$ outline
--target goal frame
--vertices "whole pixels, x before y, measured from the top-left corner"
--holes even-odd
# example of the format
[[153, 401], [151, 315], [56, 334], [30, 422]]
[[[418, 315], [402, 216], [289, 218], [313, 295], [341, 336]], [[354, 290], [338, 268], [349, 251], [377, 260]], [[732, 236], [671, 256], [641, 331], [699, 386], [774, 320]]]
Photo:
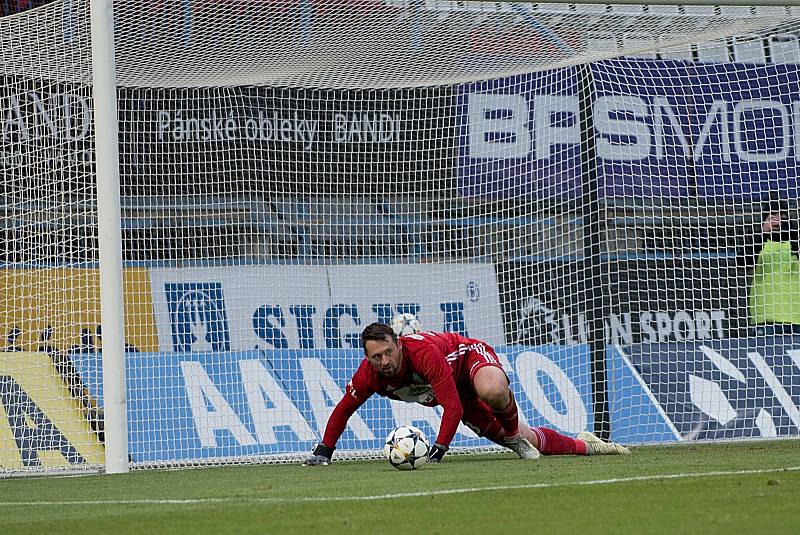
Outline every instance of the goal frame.
[[[129, 471], [125, 363], [123, 274], [121, 228], [120, 188], [113, 0], [90, 0], [91, 21], [93, 100], [96, 135], [95, 156], [97, 165], [100, 291], [103, 334], [103, 380], [105, 395], [105, 472], [122, 473]], [[605, 345], [602, 316], [593, 313], [587, 320], [596, 336], [590, 336], [592, 383], [603, 386], [596, 394], [594, 411], [597, 435], [607, 439], [609, 432], [608, 403], [606, 394]], [[593, 138], [585, 133], [591, 131], [591, 74], [588, 69], [581, 69], [586, 76], [581, 76], [580, 103], [581, 152], [592, 155], [595, 151]], [[586, 178], [579, 203], [588, 209], [586, 213], [594, 213], [599, 201], [597, 195], [597, 173], [591, 156], [583, 164]], [[649, 5], [721, 6], [751, 6], [756, 4], [747, 0], [652, 0]], [[602, 301], [601, 267], [598, 262], [592, 262], [588, 293]], [[644, 5], [640, 0], [617, 0], [611, 3], [605, 0], [584, 0], [577, 2], [550, 0], [554, 4]], [[600, 233], [592, 230], [585, 246], [586, 258], [599, 258]], [[797, 3], [788, 0], [759, 0], [758, 6], [793, 6]], [[599, 229], [600, 221], [588, 221], [589, 229]], [[464, 0], [468, 3], [479, 3], [478, 0]]]
[[105, 473], [123, 473], [129, 471], [128, 454], [128, 425], [125, 380], [124, 315], [120, 180], [117, 114], [116, 71], [115, 64], [113, 0], [90, 0], [92, 55], [92, 73], [95, 126], [95, 149], [98, 207], [99, 271], [100, 283], [101, 319], [104, 335], [102, 356], [105, 399]]

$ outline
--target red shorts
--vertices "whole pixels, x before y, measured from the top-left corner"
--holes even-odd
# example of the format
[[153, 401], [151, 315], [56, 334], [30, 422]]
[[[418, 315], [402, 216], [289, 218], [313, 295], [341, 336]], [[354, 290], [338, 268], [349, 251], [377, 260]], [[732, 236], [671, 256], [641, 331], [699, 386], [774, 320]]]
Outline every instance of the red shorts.
[[492, 366], [503, 370], [502, 366], [498, 357], [492, 347], [486, 344], [478, 342], [471, 344], [465, 348], [462, 346], [461, 351], [464, 351], [456, 380], [460, 394], [463, 388], [470, 390], [474, 393], [473, 383], [474, 377], [478, 370], [486, 366]]
[[497, 356], [492, 347], [481, 343], [477, 343], [470, 346], [468, 352], [463, 356], [464, 361], [457, 382], [457, 387], [463, 410], [462, 422], [479, 435], [489, 437], [495, 437], [502, 432], [502, 426], [493, 413], [490, 407], [478, 397], [474, 387], [474, 378], [477, 371], [486, 366], [492, 366], [504, 371]]

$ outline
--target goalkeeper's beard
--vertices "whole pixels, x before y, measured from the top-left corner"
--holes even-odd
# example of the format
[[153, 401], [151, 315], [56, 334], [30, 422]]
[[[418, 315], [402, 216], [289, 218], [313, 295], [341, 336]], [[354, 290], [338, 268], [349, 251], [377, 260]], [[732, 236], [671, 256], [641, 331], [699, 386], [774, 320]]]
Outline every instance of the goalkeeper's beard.
[[402, 353], [395, 363], [390, 363], [386, 366], [380, 366], [379, 373], [384, 376], [389, 378], [394, 377], [399, 374], [402, 367], [402, 362], [403, 358]]
[[396, 376], [399, 370], [399, 366], [395, 367], [394, 365], [391, 365], [387, 367], [382, 367], [380, 371], [381, 375], [385, 376], [386, 377], [392, 377]]

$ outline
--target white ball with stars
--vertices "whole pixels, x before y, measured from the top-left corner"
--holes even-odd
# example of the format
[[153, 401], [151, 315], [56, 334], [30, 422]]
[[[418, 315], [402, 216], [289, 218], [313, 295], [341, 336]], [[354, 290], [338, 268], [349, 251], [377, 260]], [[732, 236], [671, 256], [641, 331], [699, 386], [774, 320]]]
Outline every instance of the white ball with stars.
[[387, 437], [384, 449], [384, 455], [391, 465], [400, 470], [414, 470], [427, 463], [427, 456], [430, 448], [430, 444], [422, 431], [416, 427], [410, 426], [400, 426], [392, 431]]

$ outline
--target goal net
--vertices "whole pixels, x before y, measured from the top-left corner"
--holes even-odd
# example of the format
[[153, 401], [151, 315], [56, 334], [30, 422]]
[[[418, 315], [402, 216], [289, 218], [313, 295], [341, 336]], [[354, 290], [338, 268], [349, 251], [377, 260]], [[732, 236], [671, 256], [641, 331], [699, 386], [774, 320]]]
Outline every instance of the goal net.
[[[504, 365], [525, 422], [573, 435], [586, 429], [624, 444], [798, 436], [800, 421], [800, 280], [797, 171], [800, 140], [800, 10], [788, 7], [657, 6], [394, 0], [235, 0], [168, 2], [114, 1], [119, 143], [95, 137], [94, 123], [109, 111], [93, 107], [89, 0], [62, 0], [0, 21], [2, 72], [2, 285], [0, 289], [0, 475], [103, 469], [105, 438], [97, 199], [96, 151], [119, 147], [128, 448], [131, 467], [296, 461], [312, 449], [362, 357], [359, 335], [366, 324], [414, 313], [424, 329], [457, 332], [491, 343]], [[337, 457], [377, 457], [390, 430], [409, 423], [435, 437], [441, 417], [439, 410], [373, 397], [353, 416], [338, 444]], [[455, 451], [479, 452], [494, 446], [462, 425], [452, 445]]]

